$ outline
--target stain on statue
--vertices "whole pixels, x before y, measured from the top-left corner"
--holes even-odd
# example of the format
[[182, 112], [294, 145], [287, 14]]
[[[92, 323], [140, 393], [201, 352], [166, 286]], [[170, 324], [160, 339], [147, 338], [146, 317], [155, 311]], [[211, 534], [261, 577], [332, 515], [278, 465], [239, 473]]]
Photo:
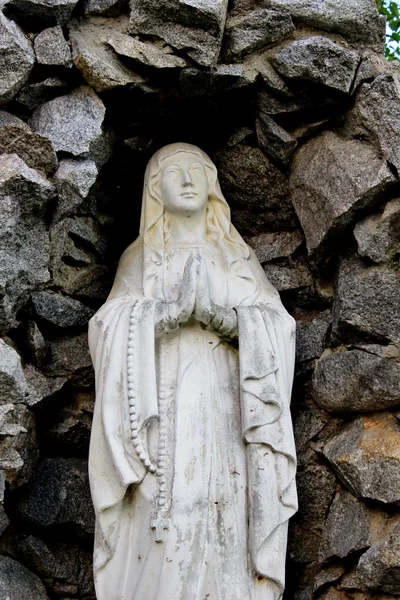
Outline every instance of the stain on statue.
[[295, 325], [251, 250], [230, 222], [230, 211], [219, 187], [216, 167], [201, 149], [181, 142], [164, 147], [151, 158], [145, 174], [140, 235], [123, 253], [110, 296], [90, 322], [89, 341], [96, 374], [96, 401], [89, 460], [90, 482], [96, 517], [94, 565], [97, 600], [278, 600], [283, 593], [288, 520], [297, 509], [295, 482], [295, 449], [289, 407], [294, 366]]

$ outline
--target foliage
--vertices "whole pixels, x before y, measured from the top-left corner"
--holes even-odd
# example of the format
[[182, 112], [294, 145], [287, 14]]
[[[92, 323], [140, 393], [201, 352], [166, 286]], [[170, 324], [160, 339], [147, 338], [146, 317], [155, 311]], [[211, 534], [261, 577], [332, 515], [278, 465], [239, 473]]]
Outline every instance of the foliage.
[[400, 59], [400, 10], [398, 2], [395, 2], [391, 0], [377, 0], [377, 5], [379, 12], [385, 16], [387, 20], [386, 38], [385, 55], [388, 60]]

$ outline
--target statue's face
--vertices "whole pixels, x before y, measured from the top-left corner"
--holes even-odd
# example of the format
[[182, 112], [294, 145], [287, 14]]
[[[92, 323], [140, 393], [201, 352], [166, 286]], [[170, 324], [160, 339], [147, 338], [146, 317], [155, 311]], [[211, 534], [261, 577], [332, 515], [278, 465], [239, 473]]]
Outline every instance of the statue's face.
[[161, 193], [164, 206], [167, 211], [173, 213], [194, 213], [203, 209], [208, 201], [208, 182], [205, 168], [199, 157], [194, 154], [183, 152], [179, 152], [167, 158], [163, 162], [163, 169], [161, 177]]

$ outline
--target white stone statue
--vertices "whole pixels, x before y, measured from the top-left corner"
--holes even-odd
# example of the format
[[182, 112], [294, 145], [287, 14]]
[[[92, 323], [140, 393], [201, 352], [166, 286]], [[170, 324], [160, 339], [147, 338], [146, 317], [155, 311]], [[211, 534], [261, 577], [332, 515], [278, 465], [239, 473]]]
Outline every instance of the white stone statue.
[[145, 174], [140, 236], [123, 254], [109, 299], [90, 321], [89, 341], [96, 374], [96, 402], [89, 458], [90, 482], [96, 517], [94, 564], [97, 600], [278, 600], [283, 592], [288, 519], [297, 509], [295, 482], [295, 450], [289, 406], [294, 366], [295, 322], [283, 307], [277, 291], [271, 286], [254, 254], [231, 224], [230, 210], [220, 190], [216, 168], [205, 153], [195, 146], [179, 143], [164, 147], [151, 158]]

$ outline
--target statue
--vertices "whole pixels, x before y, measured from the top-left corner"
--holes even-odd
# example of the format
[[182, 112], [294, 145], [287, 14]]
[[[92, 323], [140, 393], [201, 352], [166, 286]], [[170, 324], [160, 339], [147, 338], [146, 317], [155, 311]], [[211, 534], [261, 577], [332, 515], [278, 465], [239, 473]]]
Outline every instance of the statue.
[[96, 400], [89, 458], [90, 483], [96, 518], [94, 565], [97, 600], [279, 600], [283, 591], [288, 518], [298, 509], [295, 485], [295, 451], [289, 407], [294, 366], [295, 322], [282, 306], [278, 293], [268, 281], [252, 250], [247, 246], [230, 221], [230, 211], [219, 187], [216, 168], [206, 154], [195, 146], [181, 143], [163, 147], [150, 159], [145, 175], [140, 234], [122, 255], [110, 297], [90, 322], [89, 342], [96, 375]]

